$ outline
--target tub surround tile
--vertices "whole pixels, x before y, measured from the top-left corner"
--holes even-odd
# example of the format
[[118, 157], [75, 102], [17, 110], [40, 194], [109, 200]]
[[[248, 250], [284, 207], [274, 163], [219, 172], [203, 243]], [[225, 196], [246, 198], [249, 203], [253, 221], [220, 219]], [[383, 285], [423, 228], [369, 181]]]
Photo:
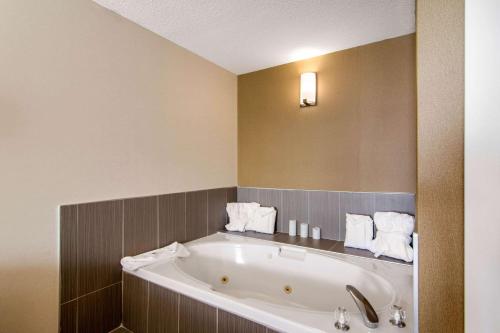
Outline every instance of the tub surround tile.
[[180, 295], [179, 318], [179, 333], [213, 333], [217, 332], [217, 309], [213, 307], [183, 295]]
[[223, 310], [219, 309], [217, 315], [218, 315], [217, 326], [217, 333], [234, 333], [236, 332], [241, 333], [266, 333], [267, 328], [266, 327], [246, 319], [230, 313]]
[[77, 333], [77, 300], [72, 301], [64, 304], [60, 306], [60, 324], [59, 333]]
[[156, 285], [149, 282], [148, 330], [148, 333], [161, 333], [178, 332], [178, 325], [179, 311], [178, 307], [180, 300], [180, 295], [168, 289]]
[[158, 248], [158, 204], [156, 195], [151, 197], [147, 197], [128, 199], [124, 200], [124, 256], [132, 256]]
[[242, 188], [238, 187], [237, 190], [237, 196], [238, 202], [259, 202], [259, 189], [255, 188]]
[[335, 240], [339, 239], [340, 235], [339, 215], [340, 193], [338, 192], [316, 191], [309, 191], [309, 212], [310, 234], [312, 234], [312, 226], [319, 226], [321, 229], [321, 237], [327, 239]]
[[415, 195], [408, 193], [375, 193], [375, 211], [378, 212], [390, 211], [410, 214], [411, 215], [415, 215]]
[[78, 333], [106, 333], [120, 326], [122, 319], [122, 300], [121, 283], [116, 284], [89, 294], [78, 299]]
[[297, 220], [297, 232], [301, 231], [300, 230], [300, 223], [309, 223], [308, 208], [309, 210], [308, 192], [301, 190], [283, 190], [282, 195], [283, 204], [282, 225], [280, 229], [281, 232], [288, 233], [289, 227], [289, 220]]
[[75, 298], [78, 296], [77, 287], [77, 233], [78, 229], [77, 218], [77, 205], [71, 205], [69, 206], [62, 206], [60, 209], [60, 279], [61, 281], [60, 298], [61, 304]]
[[230, 187], [228, 188], [227, 189], [227, 202], [237, 202], [237, 187]]
[[78, 268], [78, 297], [108, 286], [121, 281], [121, 271], [120, 260], [122, 256], [122, 200], [110, 201], [78, 205], [78, 258], [77, 262]]
[[267, 189], [259, 189], [259, 203], [264, 206], [275, 207], [277, 211], [276, 222], [276, 231], [282, 230], [282, 217], [283, 209], [282, 192], [281, 190]]
[[188, 241], [203, 237], [207, 235], [208, 228], [207, 217], [207, 203], [208, 191], [197, 191], [193, 192], [186, 192], [186, 240]]
[[227, 201], [227, 188], [216, 189], [208, 190], [208, 226], [207, 235], [214, 233], [218, 231], [223, 230], [227, 220], [227, 215], [225, 209]]
[[176, 193], [159, 196], [159, 246], [162, 247], [167, 245], [175, 241], [182, 242], [186, 241], [186, 193]]
[[147, 309], [148, 307], [148, 282], [129, 274], [125, 273], [123, 275], [123, 325], [135, 333], [147, 333], [148, 315]]

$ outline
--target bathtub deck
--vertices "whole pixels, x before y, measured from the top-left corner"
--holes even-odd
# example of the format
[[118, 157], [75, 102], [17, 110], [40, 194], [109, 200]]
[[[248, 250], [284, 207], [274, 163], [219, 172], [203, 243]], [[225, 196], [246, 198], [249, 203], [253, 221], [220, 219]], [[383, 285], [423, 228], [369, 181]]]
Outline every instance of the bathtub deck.
[[413, 265], [404, 261], [384, 256], [376, 258], [374, 256], [370, 251], [366, 250], [344, 247], [344, 241], [339, 241], [326, 239], [314, 240], [311, 238], [302, 238], [298, 236], [293, 237], [285, 233], [276, 233], [272, 235], [268, 234], [259, 233], [252, 231], [241, 232], [223, 231], [222, 232], [229, 234], [242, 236], [272, 241], [287, 244], [300, 246], [322, 250], [345, 254], [352, 255], [385, 261], [409, 265]]

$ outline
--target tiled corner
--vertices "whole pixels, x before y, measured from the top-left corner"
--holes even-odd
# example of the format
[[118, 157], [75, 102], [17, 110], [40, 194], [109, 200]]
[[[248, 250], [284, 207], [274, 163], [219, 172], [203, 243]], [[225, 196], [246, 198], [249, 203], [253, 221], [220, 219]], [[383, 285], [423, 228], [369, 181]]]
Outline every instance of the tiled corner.
[[168, 289], [156, 285], [152, 283], [149, 283], [148, 328], [148, 333], [178, 332], [179, 300], [180, 295]]
[[259, 202], [259, 189], [255, 188], [242, 188], [238, 187], [237, 192], [237, 198], [238, 202]]
[[77, 333], [77, 301], [73, 299], [73, 301], [65, 303], [60, 306], [60, 319], [61, 317], [59, 331], [61, 333]]
[[71, 205], [69, 206], [62, 206], [60, 209], [60, 278], [61, 282], [60, 297], [60, 302], [63, 303], [78, 297], [77, 286], [77, 244], [77, 233], [78, 229], [77, 218], [77, 205]]
[[226, 222], [226, 213], [225, 209], [227, 201], [227, 188], [220, 188], [218, 189], [214, 189], [208, 190], [208, 212], [207, 210], [208, 218], [208, 225], [207, 234], [211, 234], [224, 229]]
[[237, 194], [238, 190], [237, 187], [230, 187], [226, 189], [227, 191], [227, 202], [237, 202]]
[[135, 333], [147, 333], [147, 325], [148, 317], [147, 319], [148, 297], [148, 290], [149, 286], [147, 281], [124, 272], [123, 277], [123, 325]]
[[121, 282], [86, 295], [78, 299], [78, 333], [106, 333], [121, 325], [122, 320], [122, 287]]

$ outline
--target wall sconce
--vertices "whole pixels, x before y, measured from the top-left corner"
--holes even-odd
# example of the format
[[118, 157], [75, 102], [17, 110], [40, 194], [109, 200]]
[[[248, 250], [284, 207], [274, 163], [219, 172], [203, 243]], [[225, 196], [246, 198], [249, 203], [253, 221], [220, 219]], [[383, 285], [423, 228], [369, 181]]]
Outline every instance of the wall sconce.
[[314, 106], [317, 104], [316, 97], [317, 86], [316, 73], [314, 72], [307, 72], [301, 74], [300, 81], [300, 107]]

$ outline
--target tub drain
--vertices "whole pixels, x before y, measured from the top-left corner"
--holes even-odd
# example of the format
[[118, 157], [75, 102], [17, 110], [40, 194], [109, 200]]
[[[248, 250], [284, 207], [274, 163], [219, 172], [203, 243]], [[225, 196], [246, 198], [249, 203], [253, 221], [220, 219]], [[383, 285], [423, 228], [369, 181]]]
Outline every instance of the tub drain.
[[283, 292], [287, 294], [291, 294], [293, 290], [291, 286], [287, 285], [286, 284], [283, 288]]
[[223, 284], [227, 284], [229, 281], [229, 277], [225, 276], [223, 276], [220, 278], [220, 282]]

